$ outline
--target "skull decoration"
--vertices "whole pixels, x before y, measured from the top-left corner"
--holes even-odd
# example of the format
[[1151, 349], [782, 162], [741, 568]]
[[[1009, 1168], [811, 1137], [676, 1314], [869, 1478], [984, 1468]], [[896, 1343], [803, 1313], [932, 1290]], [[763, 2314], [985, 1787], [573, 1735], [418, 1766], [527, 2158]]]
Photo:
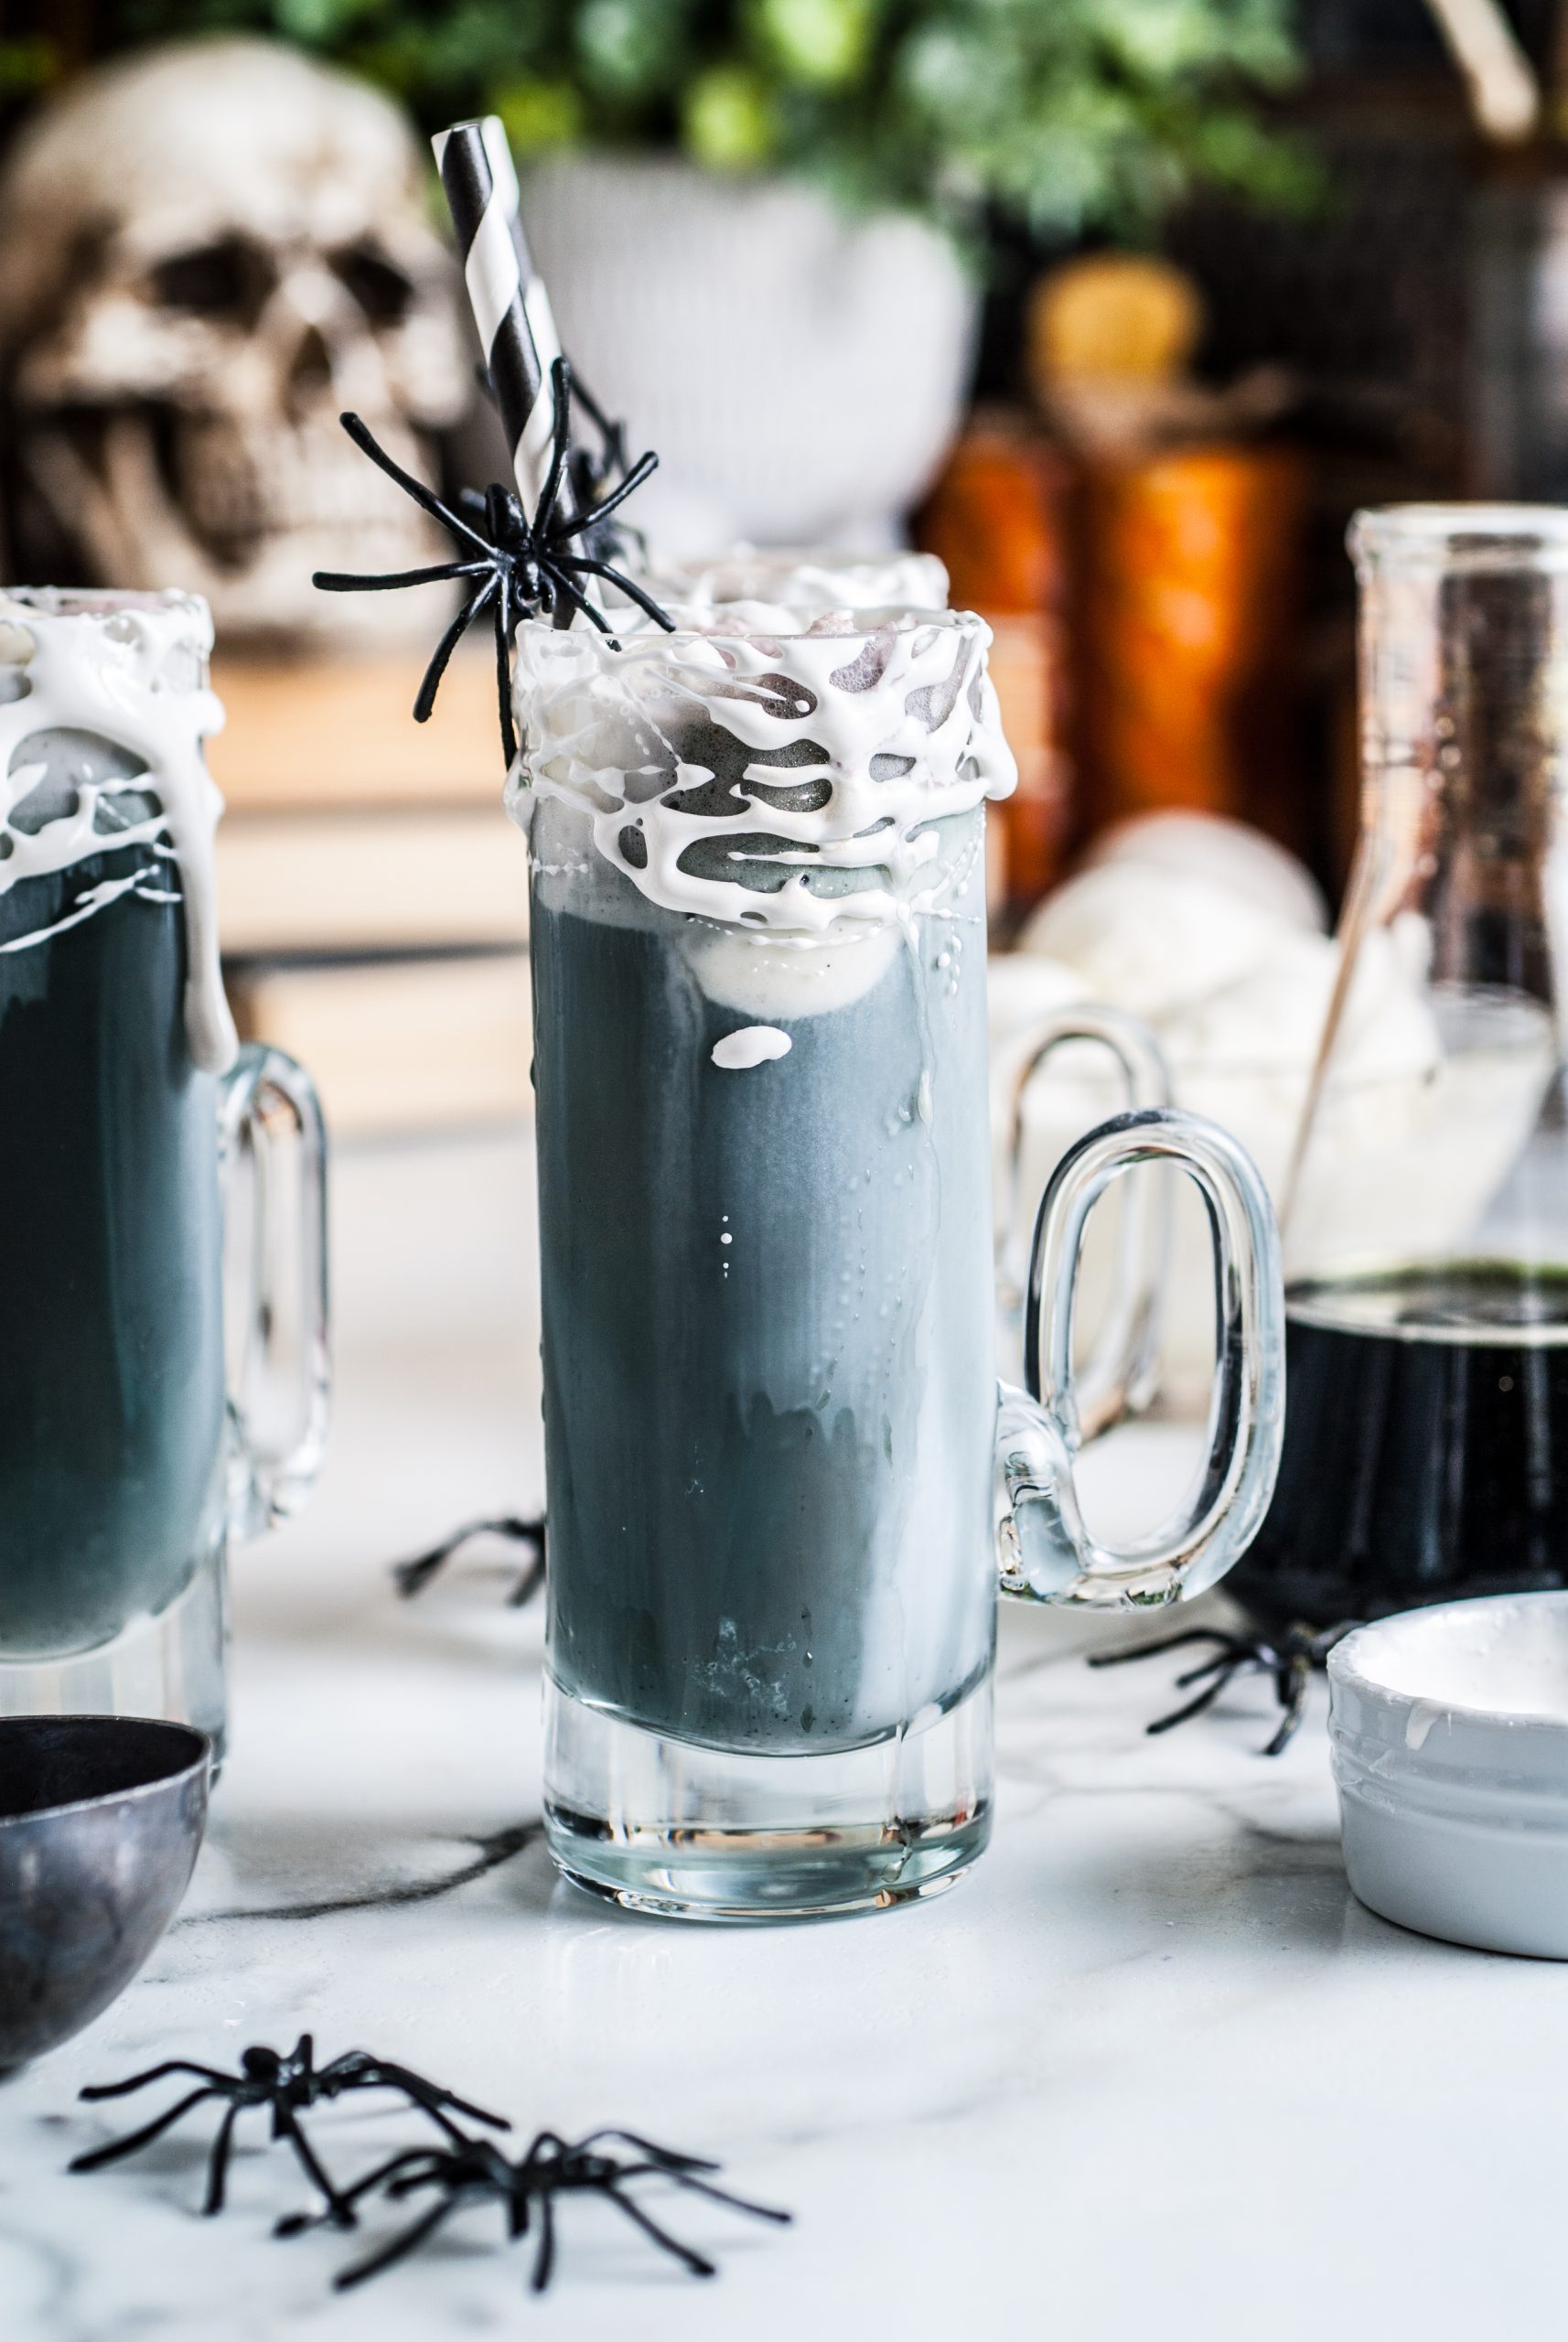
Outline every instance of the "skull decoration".
[[380, 596], [367, 610], [317, 596], [309, 583], [315, 567], [394, 571], [446, 557], [445, 536], [349, 446], [337, 417], [352, 407], [407, 468], [432, 478], [427, 435], [455, 423], [468, 402], [452, 266], [425, 211], [422, 156], [397, 111], [371, 90], [262, 40], [226, 38], [170, 46], [77, 81], [21, 137], [0, 183], [0, 392], [5, 411], [10, 558], [21, 577], [144, 588], [179, 586], [209, 598], [221, 635], [300, 636], [403, 627]]

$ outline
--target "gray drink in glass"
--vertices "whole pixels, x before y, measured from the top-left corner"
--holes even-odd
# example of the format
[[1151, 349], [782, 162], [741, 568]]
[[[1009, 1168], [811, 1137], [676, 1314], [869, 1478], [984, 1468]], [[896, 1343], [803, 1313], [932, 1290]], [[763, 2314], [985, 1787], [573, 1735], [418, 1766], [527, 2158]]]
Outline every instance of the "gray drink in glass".
[[[224, 1543], [296, 1502], [313, 1473], [325, 1421], [318, 1121], [308, 1082], [275, 1051], [237, 1048], [218, 972], [211, 841], [221, 802], [203, 764], [202, 741], [223, 719], [205, 679], [211, 625], [203, 604], [181, 595], [59, 594], [38, 588], [0, 596], [0, 1217], [9, 1234], [0, 1295], [0, 1714], [115, 1712], [168, 1716], [223, 1735]], [[258, 1291], [249, 1370], [225, 1392], [222, 1168], [270, 1155], [274, 1128], [291, 1127], [307, 1188], [299, 1293]], [[299, 1434], [271, 1448], [251, 1408], [293, 1321], [300, 1332]]]
[[[949, 1884], [983, 1846], [990, 1824], [995, 1474], [1006, 1488], [1011, 1583], [1055, 1599], [1120, 1572], [1126, 1587], [1218, 1574], [1234, 1488], [1209, 1491], [1168, 1553], [1100, 1557], [1063, 1519], [1073, 1434], [1067, 1391], [1049, 1409], [1011, 1393], [997, 1456], [984, 1004], [983, 800], [1012, 785], [977, 618], [941, 612], [806, 615], [745, 604], [673, 636], [521, 629], [516, 692], [524, 749], [510, 798], [531, 837], [549, 1552], [547, 1818], [553, 1853], [570, 1875], [635, 1907], [724, 1918], [884, 1906]], [[1064, 1180], [1054, 1227], [1129, 1162], [1165, 1152], [1217, 1185], [1243, 1282], [1270, 1237], [1262, 1193], [1228, 1162], [1203, 1169], [1186, 1118], [1153, 1115]], [[1277, 1350], [1265, 1260], [1237, 1347], [1253, 1378], [1227, 1415], [1242, 1478], [1270, 1471], [1256, 1378]]]

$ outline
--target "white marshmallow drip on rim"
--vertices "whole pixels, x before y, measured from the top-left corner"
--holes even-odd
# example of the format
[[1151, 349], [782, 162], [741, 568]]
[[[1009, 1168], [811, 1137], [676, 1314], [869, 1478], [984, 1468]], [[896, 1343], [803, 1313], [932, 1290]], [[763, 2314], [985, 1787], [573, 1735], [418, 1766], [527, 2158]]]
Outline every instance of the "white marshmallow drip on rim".
[[596, 851], [654, 904], [733, 927], [809, 940], [865, 932], [906, 919], [942, 885], [940, 844], [932, 826], [1010, 792], [1017, 778], [984, 663], [991, 630], [972, 613], [826, 613], [802, 632], [627, 632], [618, 650], [588, 629], [559, 631], [534, 620], [519, 628], [515, 695], [521, 750], [508, 789], [509, 808], [526, 823], [531, 798], [559, 797], [584, 814]]
[[[205, 765], [202, 743], [223, 727], [223, 709], [205, 680], [213, 631], [206, 603], [185, 594], [84, 593], [18, 587], [0, 594], [0, 626], [6, 650], [0, 677], [22, 679], [21, 693], [0, 701], [0, 830], [11, 850], [0, 859], [0, 896], [26, 878], [57, 874], [105, 853], [139, 848], [141, 859], [125, 876], [82, 890], [69, 911], [48, 927], [0, 945], [5, 952], [27, 949], [90, 919], [125, 894], [156, 903], [183, 899], [188, 957], [184, 1015], [191, 1057], [204, 1070], [222, 1071], [232, 1062], [238, 1044], [220, 981], [213, 843], [223, 800]], [[124, 753], [142, 769], [131, 779], [84, 780], [74, 786], [75, 806], [29, 830], [13, 827], [10, 817], [43, 778], [45, 766], [27, 758], [24, 743], [51, 730], [85, 733]], [[156, 795], [159, 810], [105, 829], [97, 825], [98, 808], [125, 792]], [[179, 894], [168, 883], [177, 870]]]

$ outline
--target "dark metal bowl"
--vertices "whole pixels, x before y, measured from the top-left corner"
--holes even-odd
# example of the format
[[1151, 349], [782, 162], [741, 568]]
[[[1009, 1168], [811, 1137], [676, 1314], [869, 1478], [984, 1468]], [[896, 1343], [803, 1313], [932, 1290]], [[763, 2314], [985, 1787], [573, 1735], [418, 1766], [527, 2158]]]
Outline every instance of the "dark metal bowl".
[[116, 1716], [31, 1716], [0, 1720], [0, 2073], [22, 2064], [70, 2039], [112, 2003], [140, 1969], [170, 1921], [188, 1882], [206, 1823], [211, 1746], [207, 1735], [182, 1724]]

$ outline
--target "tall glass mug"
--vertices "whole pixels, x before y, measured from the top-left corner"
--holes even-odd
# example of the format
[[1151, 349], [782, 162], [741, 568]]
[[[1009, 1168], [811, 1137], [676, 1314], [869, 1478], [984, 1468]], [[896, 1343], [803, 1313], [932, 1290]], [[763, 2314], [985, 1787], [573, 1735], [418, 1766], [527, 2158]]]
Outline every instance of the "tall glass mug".
[[[1133, 1113], [1092, 1133], [1062, 1165], [1042, 1208], [1031, 1283], [1030, 1391], [998, 1392], [993, 1375], [983, 862], [983, 800], [1012, 785], [977, 618], [937, 612], [805, 615], [736, 604], [704, 630], [630, 634], [620, 650], [590, 632], [522, 627], [516, 684], [523, 750], [510, 798], [531, 837], [547, 1488], [550, 1525], [546, 1795], [551, 1848], [567, 1875], [634, 1907], [710, 1918], [790, 1916], [890, 1905], [955, 1879], [989, 1833], [997, 1530], [1005, 1586], [1047, 1600], [1157, 1604], [1212, 1583], [1237, 1555], [1266, 1504], [1278, 1453], [1282, 1342], [1273, 1227], [1257, 1175], [1223, 1133], [1173, 1112]], [[1206, 1471], [1176, 1522], [1128, 1552], [1101, 1549], [1082, 1526], [1072, 1487], [1071, 1294], [1082, 1221], [1111, 1179], [1155, 1155], [1180, 1161], [1209, 1200], [1223, 1332]]]
[[[16, 591], [0, 596], [0, 1713], [107, 1712], [170, 1717], [223, 1735], [224, 1543], [295, 1507], [320, 1456], [327, 1406], [322, 1133], [315, 1096], [301, 1070], [274, 1050], [236, 1047], [218, 972], [211, 843], [221, 800], [203, 765], [202, 741], [223, 719], [205, 680], [211, 625], [204, 604], [184, 596]], [[223, 1187], [242, 1173], [250, 1296], [229, 1333], [234, 1372], [225, 1391]]]

